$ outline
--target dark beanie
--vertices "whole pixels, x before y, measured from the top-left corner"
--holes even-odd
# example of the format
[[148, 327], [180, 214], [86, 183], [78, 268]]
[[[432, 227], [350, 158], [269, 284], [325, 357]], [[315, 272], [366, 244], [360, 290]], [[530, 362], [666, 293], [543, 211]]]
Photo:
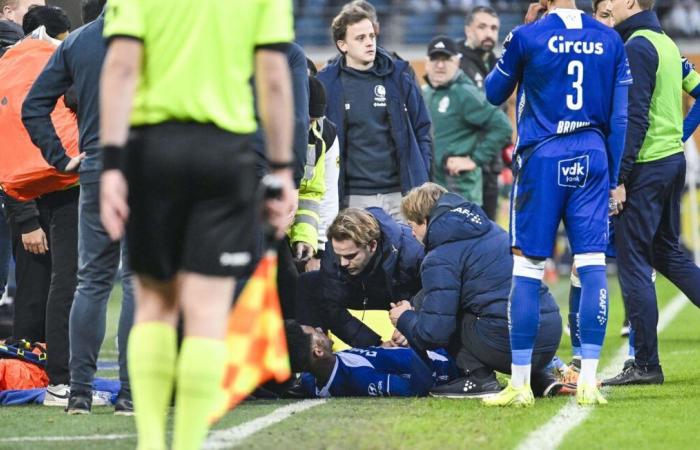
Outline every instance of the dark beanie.
[[324, 86], [316, 77], [309, 77], [309, 114], [310, 118], [315, 118], [317, 119], [325, 116], [326, 110], [326, 91]]

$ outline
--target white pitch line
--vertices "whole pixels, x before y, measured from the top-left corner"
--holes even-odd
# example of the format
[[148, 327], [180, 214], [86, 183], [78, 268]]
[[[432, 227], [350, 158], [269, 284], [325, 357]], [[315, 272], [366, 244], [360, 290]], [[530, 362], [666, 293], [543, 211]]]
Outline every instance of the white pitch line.
[[67, 436], [34, 436], [12, 437], [0, 438], [0, 443], [21, 442], [51, 442], [74, 441], [84, 441], [121, 440], [125, 439], [136, 438], [136, 434], [109, 434], [107, 435], [89, 435]]
[[[208, 450], [223, 449], [231, 448], [253, 434], [267, 427], [282, 421], [294, 414], [325, 403], [325, 399], [318, 400], [305, 400], [278, 408], [266, 416], [260, 417], [228, 429], [213, 431], [203, 448]], [[0, 438], [0, 443], [41, 442], [97, 441], [106, 441], [130, 439], [136, 439], [137, 434], [108, 434], [106, 435], [84, 435], [62, 436], [28, 436], [6, 437]]]
[[220, 430], [212, 432], [202, 448], [205, 450], [218, 450], [229, 449], [237, 445], [247, 438], [263, 429], [280, 422], [286, 419], [292, 415], [322, 404], [326, 402], [325, 398], [317, 400], [307, 400], [291, 404], [277, 409], [267, 415], [224, 430]]
[[[581, 407], [577, 405], [575, 398], [571, 398], [567, 404], [551, 419], [545, 424], [529, 434], [515, 450], [555, 450], [560, 446], [568, 432], [574, 429], [584, 422], [593, 411], [593, 407]], [[657, 330], [659, 334], [671, 323], [687, 304], [687, 299], [681, 292], [660, 312]], [[600, 374], [603, 379], [614, 376], [627, 358], [628, 352], [628, 345], [626, 342], [619, 350], [610, 364]]]

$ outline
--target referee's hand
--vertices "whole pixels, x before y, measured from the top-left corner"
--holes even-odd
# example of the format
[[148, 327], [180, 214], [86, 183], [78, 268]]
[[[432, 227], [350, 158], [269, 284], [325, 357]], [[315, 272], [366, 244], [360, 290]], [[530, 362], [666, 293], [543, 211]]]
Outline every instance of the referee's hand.
[[277, 239], [283, 238], [293, 219], [297, 201], [297, 195], [294, 186], [292, 171], [291, 169], [282, 169], [271, 172], [273, 175], [278, 178], [281, 183], [281, 195], [277, 198], [267, 200], [265, 204], [265, 216], [267, 220], [275, 229], [275, 235]]
[[127, 199], [128, 190], [127, 183], [122, 172], [116, 169], [112, 169], [103, 171], [100, 181], [100, 214], [103, 225], [108, 234], [113, 241], [119, 240], [124, 236], [125, 224], [129, 214]]

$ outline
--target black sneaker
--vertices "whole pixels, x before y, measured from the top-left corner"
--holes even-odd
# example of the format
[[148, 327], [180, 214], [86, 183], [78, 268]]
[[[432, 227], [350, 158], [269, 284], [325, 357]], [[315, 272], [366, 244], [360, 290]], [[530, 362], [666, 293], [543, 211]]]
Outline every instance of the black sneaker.
[[120, 390], [115, 404], [114, 415], [121, 416], [134, 416], [134, 410], [130, 392], [125, 390]]
[[602, 381], [602, 386], [613, 386], [636, 385], [659, 384], [663, 384], [664, 380], [664, 376], [660, 365], [655, 369], [650, 369], [646, 367], [639, 366], [633, 363], [616, 376]]
[[434, 397], [451, 398], [483, 398], [500, 392], [503, 388], [496, 379], [494, 374], [482, 379], [471, 376], [456, 379], [443, 385], [432, 388], [429, 392], [430, 396]]
[[71, 391], [65, 411], [70, 415], [86, 415], [91, 413], [92, 399], [92, 392]]

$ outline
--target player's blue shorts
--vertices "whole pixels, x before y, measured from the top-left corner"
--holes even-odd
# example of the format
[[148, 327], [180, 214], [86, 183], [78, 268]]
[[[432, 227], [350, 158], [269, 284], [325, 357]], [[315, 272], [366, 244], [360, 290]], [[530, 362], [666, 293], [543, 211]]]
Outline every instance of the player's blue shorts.
[[516, 176], [511, 196], [511, 215], [510, 226], [511, 246], [520, 249], [525, 256], [537, 258], [546, 258], [552, 255], [559, 222], [563, 219], [573, 254], [605, 252], [608, 246], [608, 215], [609, 181], [606, 145], [601, 135], [594, 131], [583, 131], [575, 134], [557, 137], [540, 145], [526, 149], [517, 155], [515, 165]]

